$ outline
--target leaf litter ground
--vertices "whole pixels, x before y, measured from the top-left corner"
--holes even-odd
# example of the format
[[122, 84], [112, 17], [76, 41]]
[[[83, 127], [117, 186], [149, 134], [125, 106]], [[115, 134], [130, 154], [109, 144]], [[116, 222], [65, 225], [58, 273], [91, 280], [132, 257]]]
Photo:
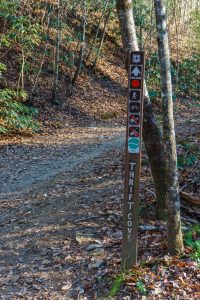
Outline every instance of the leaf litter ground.
[[[1, 209], [0, 224], [1, 234], [0, 247], [1, 299], [106, 299], [115, 278], [120, 272], [123, 187], [124, 138], [125, 134], [125, 118], [124, 89], [119, 91], [115, 83], [122, 78], [111, 78], [112, 71], [105, 80], [84, 79], [91, 85], [81, 84], [70, 97], [70, 105], [71, 115], [63, 114], [65, 104], [55, 112], [48, 104], [44, 104], [50, 113], [41, 115], [42, 132], [32, 137], [14, 136], [1, 141], [0, 175], [1, 185]], [[128, 274], [114, 299], [200, 299], [199, 273], [198, 264], [190, 258], [191, 250], [188, 246], [182, 258], [170, 258], [167, 253], [166, 230], [144, 231], [139, 233], [139, 257], [140, 265]], [[198, 173], [197, 146], [199, 139], [199, 123], [198, 114], [195, 107], [188, 108], [177, 101], [176, 108], [177, 140], [179, 159], [181, 189], [189, 198], [182, 198], [183, 221], [186, 226], [199, 222], [199, 178]], [[148, 160], [143, 153], [140, 193], [140, 223], [166, 227], [165, 222], [158, 222], [155, 218], [155, 195]], [[196, 205], [191, 204], [191, 196], [197, 199]], [[117, 94], [123, 95], [116, 98]], [[110, 102], [111, 93], [113, 98]]]

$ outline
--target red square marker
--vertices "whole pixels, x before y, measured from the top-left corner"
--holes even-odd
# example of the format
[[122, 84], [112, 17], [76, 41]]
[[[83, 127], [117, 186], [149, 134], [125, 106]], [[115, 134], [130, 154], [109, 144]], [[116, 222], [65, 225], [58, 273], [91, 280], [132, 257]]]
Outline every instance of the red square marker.
[[130, 82], [130, 87], [133, 88], [138, 89], [136, 88], [141, 88], [141, 80], [136, 79], [132, 79]]

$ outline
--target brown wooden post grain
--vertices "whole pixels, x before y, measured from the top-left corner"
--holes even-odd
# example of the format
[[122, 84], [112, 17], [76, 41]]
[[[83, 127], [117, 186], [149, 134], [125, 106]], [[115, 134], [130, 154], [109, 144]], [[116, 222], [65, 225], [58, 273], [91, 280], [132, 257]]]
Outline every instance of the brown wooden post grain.
[[[126, 147], [125, 170], [125, 178], [124, 201], [123, 228], [122, 254], [122, 270], [130, 269], [132, 266], [137, 264], [137, 259], [138, 237], [138, 218], [139, 196], [140, 170], [141, 166], [141, 158], [142, 136], [143, 107], [144, 89], [144, 73], [145, 69], [144, 56], [144, 51], [131, 51], [129, 55], [129, 64], [128, 86], [128, 94], [127, 117], [126, 142]], [[141, 78], [141, 85], [140, 108], [140, 120], [139, 122], [140, 132], [139, 136], [140, 140], [140, 149], [139, 153], [129, 153], [128, 148], [129, 124], [130, 108], [129, 110], [130, 96], [130, 72], [131, 58], [133, 54], [140, 54], [142, 58], [141, 66], [143, 64], [143, 70]], [[136, 163], [134, 180], [133, 197], [133, 205], [130, 205], [129, 196], [129, 183], [130, 169], [129, 171], [130, 162]], [[127, 225], [128, 221], [132, 221], [132, 229], [131, 234], [128, 234], [128, 229]]]

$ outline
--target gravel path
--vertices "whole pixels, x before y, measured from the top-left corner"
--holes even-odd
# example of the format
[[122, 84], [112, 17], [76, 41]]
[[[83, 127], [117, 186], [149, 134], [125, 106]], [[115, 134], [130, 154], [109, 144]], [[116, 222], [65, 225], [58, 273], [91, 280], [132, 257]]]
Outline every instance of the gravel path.
[[89, 127], [84, 129], [77, 128], [73, 133], [67, 133], [63, 132], [56, 136], [48, 136], [31, 141], [26, 141], [19, 144], [10, 144], [6, 146], [2, 146], [0, 152], [0, 199], [15, 196], [20, 193], [29, 191], [29, 189], [38, 189], [42, 186], [47, 186], [49, 181], [56, 177], [61, 176], [63, 172], [70, 172], [72, 176], [78, 176], [77, 171], [77, 167], [83, 163], [88, 161], [88, 167], [90, 166], [89, 161], [94, 158], [113, 149], [118, 149], [124, 147], [124, 127]]
[[[97, 293], [106, 293], [107, 284], [104, 290], [99, 289], [97, 279], [107, 274], [106, 263], [110, 250], [101, 249], [100, 254], [86, 250], [89, 244], [96, 243], [97, 238], [99, 243], [109, 245], [109, 241], [104, 239], [110, 235], [106, 226], [103, 232], [103, 223], [109, 215], [102, 210], [113, 206], [114, 197], [116, 197], [115, 203], [121, 201], [121, 172], [117, 170], [118, 166], [122, 167], [118, 160], [125, 144], [125, 129], [117, 127], [98, 127], [78, 128], [72, 129], [69, 133], [65, 130], [52, 136], [45, 135], [27, 139], [14, 140], [8, 144], [2, 143], [0, 151], [0, 264], [0, 300], [29, 299], [67, 300], [74, 299], [95, 299]], [[95, 234], [93, 239], [79, 244], [76, 239], [77, 232]], [[100, 265], [96, 269], [91, 266]], [[90, 291], [87, 290], [90, 285]]]

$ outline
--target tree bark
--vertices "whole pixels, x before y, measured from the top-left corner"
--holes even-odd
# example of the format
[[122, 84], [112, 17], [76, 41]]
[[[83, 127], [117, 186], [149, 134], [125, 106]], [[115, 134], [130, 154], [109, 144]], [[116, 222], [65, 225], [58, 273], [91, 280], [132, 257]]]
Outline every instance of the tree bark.
[[168, 41], [166, 13], [165, 2], [164, 0], [154, 0], [156, 18], [158, 50], [161, 72], [162, 97], [163, 103], [163, 135], [164, 151], [167, 170], [167, 197], [168, 227], [168, 245], [169, 251], [172, 255], [181, 253], [183, 250], [183, 244], [181, 227], [180, 208], [179, 192], [178, 179], [177, 160], [176, 145], [174, 125], [173, 109], [172, 90], [169, 49]]
[[60, 53], [61, 27], [60, 15], [61, 5], [60, 0], [57, 0], [57, 34], [55, 48], [55, 56], [54, 73], [54, 79], [52, 93], [52, 104], [58, 105], [59, 104], [57, 92], [58, 91], [58, 87], [59, 69]]
[[[160, 130], [157, 124], [155, 119], [151, 102], [149, 97], [147, 88], [145, 83], [144, 115], [143, 124], [143, 136], [146, 149], [150, 162], [153, 177], [156, 195], [157, 217], [161, 219], [165, 217], [165, 208], [167, 188], [166, 179], [166, 168], [163, 149], [161, 134]], [[127, 59], [130, 51], [137, 51], [139, 50], [135, 26], [132, 9], [132, 0], [116, 0], [116, 4], [119, 21], [122, 37], [123, 46], [125, 51], [126, 65], [127, 68]]]
[[82, 34], [81, 47], [80, 51], [78, 64], [74, 75], [72, 81], [72, 85], [74, 85], [80, 74], [82, 69], [83, 62], [85, 51], [85, 45], [86, 27], [86, 0], [83, 0], [82, 4], [83, 8], [83, 13], [82, 30]]

